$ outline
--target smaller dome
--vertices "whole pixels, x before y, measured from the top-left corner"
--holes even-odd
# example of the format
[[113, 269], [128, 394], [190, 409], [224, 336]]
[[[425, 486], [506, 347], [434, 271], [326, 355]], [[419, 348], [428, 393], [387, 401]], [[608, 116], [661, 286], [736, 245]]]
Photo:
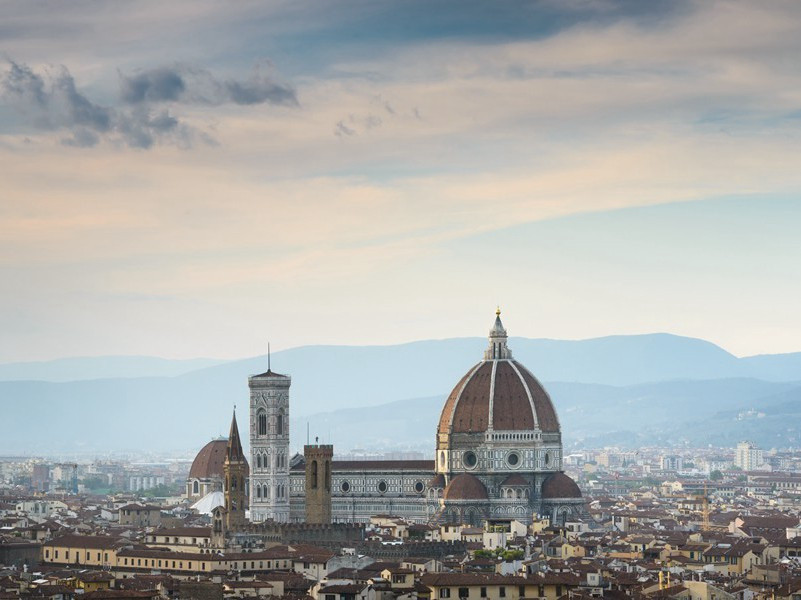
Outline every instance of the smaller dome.
[[215, 477], [222, 477], [223, 473], [223, 466], [226, 455], [227, 445], [227, 439], [222, 438], [214, 440], [205, 445], [197, 455], [192, 464], [188, 478], [207, 479]]
[[[225, 437], [213, 440], [205, 445], [199, 452], [193, 461], [188, 478], [191, 479], [210, 479], [223, 477], [223, 469], [227, 453], [228, 441]], [[249, 467], [246, 460], [245, 475], [249, 476]]]
[[518, 474], [512, 474], [503, 481], [501, 485], [502, 487], [509, 486], [528, 486], [529, 484], [524, 477]]
[[568, 476], [561, 472], [557, 472], [546, 478], [542, 485], [541, 492], [541, 498], [546, 499], [582, 498], [582, 494], [577, 484]]
[[428, 483], [428, 488], [445, 488], [445, 479], [443, 474], [436, 474]]
[[458, 475], [452, 479], [445, 489], [443, 496], [445, 500], [488, 500], [488, 494], [485, 486], [479, 479], [472, 475], [463, 473]]

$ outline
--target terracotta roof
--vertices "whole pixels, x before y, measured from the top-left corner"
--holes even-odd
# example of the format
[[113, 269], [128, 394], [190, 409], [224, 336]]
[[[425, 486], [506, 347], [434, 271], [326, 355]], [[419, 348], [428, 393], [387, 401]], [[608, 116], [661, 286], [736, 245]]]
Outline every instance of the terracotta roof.
[[445, 489], [443, 496], [445, 500], [484, 500], [488, 499], [488, 494], [485, 486], [480, 480], [471, 474], [464, 473], [458, 475], [452, 479]]
[[538, 427], [544, 432], [559, 432], [559, 423], [550, 397], [537, 379], [522, 365], [515, 360], [502, 359], [483, 361], [474, 366], [459, 382], [448, 397], [442, 411], [437, 432], [444, 433], [485, 432], [491, 424], [495, 430], [504, 431], [532, 430]]
[[[191, 466], [189, 476], [190, 479], [209, 479], [217, 477], [223, 478], [223, 466], [227, 453], [228, 439], [218, 439], [210, 442], [203, 447], [197, 455]], [[249, 468], [246, 461], [243, 456], [246, 463], [246, 476], [249, 475]]]
[[561, 472], [557, 472], [546, 478], [542, 485], [541, 492], [541, 498], [546, 499], [575, 498], [582, 498], [581, 492], [577, 484], [568, 476]]

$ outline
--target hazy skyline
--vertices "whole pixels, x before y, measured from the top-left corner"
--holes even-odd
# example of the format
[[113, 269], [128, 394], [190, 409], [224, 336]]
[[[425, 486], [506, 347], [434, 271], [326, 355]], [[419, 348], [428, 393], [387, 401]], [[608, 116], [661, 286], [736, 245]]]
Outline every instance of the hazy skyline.
[[492, 3], [454, 2], [230, 3], [198, 2], [58, 3], [9, 2], [0, 7], [0, 315], [0, 362], [111, 354], [234, 358], [306, 344], [386, 344], [418, 339], [483, 335], [500, 303], [510, 335], [569, 339], [662, 331], [707, 339], [738, 355], [801, 351], [801, 237], [801, 142], [801, 5], [796, 3], [563, 1]]

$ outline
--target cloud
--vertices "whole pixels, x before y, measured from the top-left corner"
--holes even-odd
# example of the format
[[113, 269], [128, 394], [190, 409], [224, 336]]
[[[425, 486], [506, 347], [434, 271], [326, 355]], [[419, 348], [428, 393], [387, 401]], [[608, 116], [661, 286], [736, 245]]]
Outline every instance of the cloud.
[[147, 101], [155, 102], [164, 101], [177, 101], [185, 90], [186, 86], [181, 75], [176, 71], [166, 68], [158, 68], [128, 77], [121, 75], [121, 90], [120, 95], [122, 102], [130, 104], [138, 104]]
[[170, 67], [161, 67], [136, 73], [130, 77], [120, 73], [121, 82], [120, 99], [126, 104], [161, 103], [168, 102], [190, 104], [205, 104], [217, 106], [227, 104], [245, 105], [266, 104], [290, 106], [298, 106], [298, 101], [295, 91], [287, 85], [278, 83], [261, 65], [257, 65], [249, 79], [240, 80], [232, 79], [221, 80], [208, 71], [183, 65], [177, 65]]
[[222, 81], [207, 71], [184, 66], [160, 67], [127, 75], [120, 72], [119, 106], [104, 106], [93, 101], [79, 89], [67, 67], [62, 66], [52, 71], [36, 72], [28, 65], [10, 60], [5, 71], [0, 71], [0, 101], [14, 109], [26, 118], [28, 125], [40, 130], [67, 133], [60, 141], [67, 146], [87, 148], [104, 141], [133, 148], [148, 149], [161, 142], [188, 149], [195, 141], [213, 145], [217, 143], [209, 133], [182, 120], [175, 112], [176, 107], [192, 105], [212, 106], [269, 104], [288, 106], [298, 106], [297, 96], [291, 87], [277, 83], [258, 65], [249, 79], [242, 80], [230, 79]]

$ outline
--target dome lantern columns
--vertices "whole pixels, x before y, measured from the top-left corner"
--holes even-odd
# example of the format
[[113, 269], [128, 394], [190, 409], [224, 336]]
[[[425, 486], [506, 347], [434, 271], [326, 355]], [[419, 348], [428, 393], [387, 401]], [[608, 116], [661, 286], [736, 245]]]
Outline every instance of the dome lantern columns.
[[487, 349], [484, 353], [484, 360], [491, 360], [512, 359], [512, 353], [507, 344], [508, 336], [500, 318], [501, 312], [499, 308], [496, 311], [496, 318], [494, 324], [489, 333], [489, 345]]

